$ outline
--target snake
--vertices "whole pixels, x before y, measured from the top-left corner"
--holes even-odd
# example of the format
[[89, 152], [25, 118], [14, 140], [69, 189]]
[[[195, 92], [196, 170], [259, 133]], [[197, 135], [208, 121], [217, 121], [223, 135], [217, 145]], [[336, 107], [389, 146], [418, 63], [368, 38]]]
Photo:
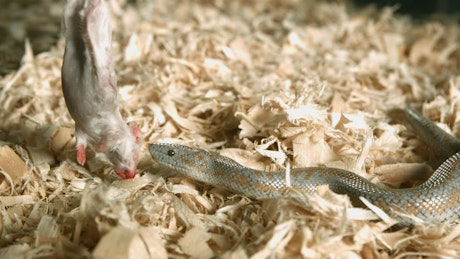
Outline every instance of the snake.
[[440, 165], [426, 181], [415, 187], [399, 189], [395, 189], [379, 186], [352, 172], [340, 168], [324, 167], [314, 167], [294, 168], [290, 170], [290, 183], [286, 183], [286, 170], [274, 171], [258, 170], [246, 167], [232, 159], [221, 155], [215, 152], [173, 143], [155, 143], [149, 144], [149, 151], [154, 161], [162, 166], [175, 171], [189, 178], [215, 186], [222, 187], [231, 191], [256, 199], [283, 198], [295, 197], [317, 193], [319, 186], [327, 185], [333, 193], [348, 195], [353, 206], [363, 206], [362, 197], [396, 219], [402, 224], [412, 224], [415, 217], [424, 222], [438, 223], [456, 221], [460, 216], [460, 151], [460, 141], [440, 128], [432, 121], [424, 117], [408, 105], [404, 110], [405, 117], [416, 133], [434, 152], [441, 156], [445, 156], [446, 160]]

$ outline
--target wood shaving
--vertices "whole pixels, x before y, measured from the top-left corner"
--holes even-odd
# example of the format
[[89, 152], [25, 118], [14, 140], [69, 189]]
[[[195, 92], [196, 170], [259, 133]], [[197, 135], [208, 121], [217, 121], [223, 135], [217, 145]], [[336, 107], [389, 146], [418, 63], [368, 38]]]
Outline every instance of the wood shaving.
[[[102, 155], [88, 154], [88, 164], [83, 168], [75, 162], [74, 125], [62, 96], [60, 71], [64, 49], [63, 35], [55, 35], [58, 41], [47, 51], [35, 55], [29, 41], [24, 40], [24, 54], [19, 68], [0, 77], [0, 215], [0, 258], [7, 258], [269, 258], [375, 258], [438, 257], [451, 258], [460, 256], [460, 229], [458, 224], [433, 225], [420, 222], [410, 229], [385, 232], [395, 221], [371, 204], [368, 209], [352, 207], [347, 197], [334, 194], [325, 186], [319, 187], [319, 194], [297, 200], [252, 200], [239, 194], [194, 181], [157, 167], [148, 154], [147, 144], [159, 141], [179, 143], [202, 148], [214, 149], [250, 167], [268, 170], [296, 167], [326, 165], [350, 170], [380, 185], [411, 186], [432, 171], [431, 156], [424, 145], [397, 116], [408, 102], [449, 132], [460, 137], [460, 78], [458, 74], [460, 30], [454, 20], [413, 22], [410, 18], [395, 15], [393, 9], [357, 9], [348, 5], [347, 1], [187, 1], [106, 0], [111, 12], [114, 58], [118, 79], [121, 112], [128, 122], [138, 124], [146, 143], [142, 148], [137, 177], [131, 181], [120, 181]], [[53, 3], [53, 14], [63, 6]]]

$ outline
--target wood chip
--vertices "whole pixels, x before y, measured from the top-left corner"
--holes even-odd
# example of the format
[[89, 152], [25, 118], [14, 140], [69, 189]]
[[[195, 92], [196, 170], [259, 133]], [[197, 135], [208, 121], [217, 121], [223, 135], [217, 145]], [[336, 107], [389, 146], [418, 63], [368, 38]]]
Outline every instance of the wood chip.
[[[350, 8], [349, 1], [179, 1], [158, 0], [154, 1], [104, 0], [110, 10], [113, 58], [116, 68], [121, 114], [130, 123], [137, 123], [145, 136], [135, 179], [121, 182], [106, 159], [88, 149], [86, 165], [76, 164], [75, 153], [74, 123], [65, 105], [61, 87], [61, 70], [64, 47], [63, 35], [55, 33], [65, 1], [40, 1], [40, 5], [20, 4], [4, 4], [9, 11], [0, 20], [0, 27], [5, 35], [0, 44], [0, 51], [11, 52], [9, 46], [24, 46], [20, 68], [0, 77], [0, 211], [0, 258], [38, 257], [43, 258], [271, 258], [379, 258], [460, 257], [460, 230], [457, 224], [432, 224], [417, 222], [413, 228], [390, 233], [384, 232], [394, 221], [371, 203], [368, 208], [352, 208], [347, 196], [334, 194], [326, 185], [318, 187], [319, 195], [301, 196], [298, 200], [284, 199], [253, 200], [240, 194], [188, 179], [156, 165], [149, 154], [147, 144], [162, 140], [219, 151], [249, 167], [264, 170], [318, 165], [336, 167], [352, 171], [379, 184], [412, 185], [414, 177], [431, 173], [434, 167], [419, 138], [399, 118], [397, 112], [409, 103], [448, 132], [460, 137], [460, 96], [459, 55], [460, 29], [456, 21], [448, 17], [434, 21], [413, 19], [395, 13], [395, 8], [370, 9]], [[38, 37], [51, 31], [56, 42], [44, 52], [34, 52]], [[41, 14], [30, 13], [38, 8], [44, 9]], [[286, 173], [287, 182], [292, 184], [293, 177]]]
[[10, 147], [5, 145], [0, 147], [0, 167], [3, 171], [5, 175], [6, 173], [13, 182], [15, 184], [21, 180], [27, 177], [29, 173], [28, 167], [24, 162]]

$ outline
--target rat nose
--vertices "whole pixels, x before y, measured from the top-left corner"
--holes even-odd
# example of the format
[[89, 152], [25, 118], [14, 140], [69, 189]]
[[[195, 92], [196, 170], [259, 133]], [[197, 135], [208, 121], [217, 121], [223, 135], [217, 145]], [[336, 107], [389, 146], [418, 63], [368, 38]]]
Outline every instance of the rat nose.
[[130, 171], [127, 169], [124, 170], [116, 171], [117, 174], [120, 178], [125, 179], [132, 179], [134, 178], [136, 173], [135, 170], [131, 171]]

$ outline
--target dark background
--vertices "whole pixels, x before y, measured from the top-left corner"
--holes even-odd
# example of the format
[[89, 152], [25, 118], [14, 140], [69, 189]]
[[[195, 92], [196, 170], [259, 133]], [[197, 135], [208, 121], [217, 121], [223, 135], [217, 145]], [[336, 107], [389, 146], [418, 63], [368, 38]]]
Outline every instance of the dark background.
[[460, 0], [402, 0], [398, 1], [394, 0], [386, 0], [388, 1], [380, 0], [353, 0], [355, 1], [350, 1], [358, 6], [374, 5], [378, 7], [391, 6], [396, 6], [397, 13], [411, 15], [412, 17], [421, 19], [428, 18], [427, 16], [436, 15], [458, 15], [460, 10]]

